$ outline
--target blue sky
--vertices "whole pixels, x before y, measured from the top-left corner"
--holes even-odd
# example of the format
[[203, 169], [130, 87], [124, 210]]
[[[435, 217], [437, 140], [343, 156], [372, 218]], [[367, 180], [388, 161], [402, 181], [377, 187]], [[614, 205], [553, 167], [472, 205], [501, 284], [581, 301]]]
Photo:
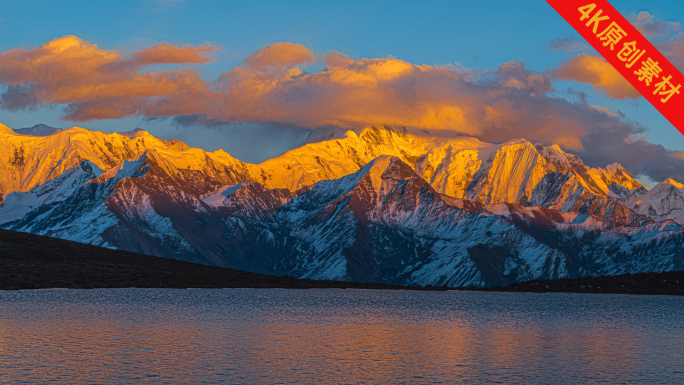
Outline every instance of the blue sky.
[[[254, 52], [278, 41], [300, 43], [318, 55], [334, 49], [355, 59], [394, 57], [415, 64], [441, 65], [452, 63], [484, 71], [511, 60], [523, 62], [527, 68], [540, 73], [552, 70], [569, 57], [569, 52], [551, 50], [548, 43], [555, 37], [581, 37], [544, 1], [365, 1], [326, 2], [316, 1], [204, 1], [200, 0], [78, 1], [20, 1], [0, 0], [0, 53], [15, 48], [30, 49], [62, 35], [73, 34], [104, 49], [115, 49], [125, 55], [163, 41], [178, 45], [210, 43], [223, 47], [210, 65], [194, 66], [203, 78], [214, 80], [220, 72], [242, 64], [244, 59]], [[53, 106], [15, 112], [0, 111], [0, 121], [16, 129], [41, 123], [64, 128], [76, 125], [109, 132], [129, 130], [138, 126], [163, 137], [177, 137], [193, 145], [212, 150], [221, 147], [238, 157], [250, 161], [257, 161], [297, 145], [306, 136], [307, 130], [265, 126], [247, 123], [221, 129], [211, 128], [192, 129], [178, 128], [170, 121], [150, 121], [135, 117], [79, 123], [61, 121], [61, 108]], [[629, 101], [610, 100], [588, 85], [570, 81], [553, 81], [557, 96], [563, 96], [567, 86], [587, 93], [590, 103], [625, 113], [626, 117], [649, 128], [648, 140], [672, 150], [684, 150], [684, 137], [645, 100]], [[625, 15], [646, 10], [661, 21], [684, 21], [684, 1], [657, 1], [613, 0], [612, 4]], [[266, 132], [273, 139], [267, 143], [262, 140]]]

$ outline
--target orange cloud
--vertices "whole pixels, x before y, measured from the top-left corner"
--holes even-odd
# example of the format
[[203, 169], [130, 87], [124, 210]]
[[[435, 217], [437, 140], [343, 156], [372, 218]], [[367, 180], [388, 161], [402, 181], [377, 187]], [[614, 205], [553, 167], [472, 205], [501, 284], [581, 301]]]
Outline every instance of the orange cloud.
[[214, 81], [203, 80], [193, 68], [179, 68], [163, 71], [152, 69], [142, 72], [141, 67], [154, 64], [206, 63], [216, 48], [208, 45], [176, 47], [164, 42], [135, 53], [128, 60], [115, 51], [104, 50], [75, 36], [63, 36], [31, 50], [11, 50], [0, 54], [0, 82], [8, 87], [0, 100], [0, 107], [13, 110], [41, 104], [65, 104], [64, 120], [83, 121], [140, 116], [150, 118], [181, 117], [182, 121], [279, 123], [303, 127], [335, 126], [354, 129], [375, 125], [395, 125], [422, 129], [454, 131], [492, 141], [504, 141], [514, 137], [559, 144], [567, 149], [581, 150], [583, 146], [580, 138], [587, 133], [585, 115], [593, 116], [590, 108], [580, 114], [567, 100], [550, 98], [547, 93], [552, 90], [549, 77], [529, 70], [520, 62], [505, 62], [494, 71], [479, 77], [469, 71], [447, 66], [416, 65], [396, 58], [354, 60], [336, 51], [321, 55], [324, 70], [311, 73], [304, 72], [304, 67], [314, 62], [314, 54], [301, 44], [279, 42], [257, 51], [245, 60], [244, 65], [224, 72]]
[[75, 36], [64, 36], [43, 44], [38, 48], [31, 50], [14, 49], [4, 52], [0, 57], [0, 79], [3, 83], [13, 85], [25, 83], [34, 83], [44, 85], [48, 87], [60, 84], [66, 81], [86, 81], [98, 70], [105, 75], [109, 75], [117, 71], [117, 67], [124, 67], [129, 63], [116, 52], [99, 49], [97, 45], [89, 44]]
[[[255, 122], [276, 122], [308, 127], [332, 125], [348, 128], [359, 128], [371, 125], [401, 125], [433, 129], [457, 129], [474, 135], [478, 128], [469, 124], [467, 117], [469, 106], [458, 103], [459, 95], [452, 90], [453, 98], [438, 94], [436, 87], [442, 87], [439, 79], [450, 79], [461, 83], [459, 75], [455, 72], [435, 67], [414, 65], [398, 59], [364, 59], [356, 61], [336, 52], [323, 55], [325, 67], [322, 72], [307, 74], [298, 68], [291, 68], [284, 73], [263, 71], [254, 67], [248, 58], [246, 68], [238, 67], [223, 73], [216, 84], [221, 91], [215, 112], [210, 118], [234, 122], [250, 121]], [[273, 63], [263, 60], [259, 63]], [[415, 87], [407, 89], [414, 82]], [[275, 59], [273, 62], [286, 63]]]
[[209, 55], [216, 51], [216, 47], [208, 44], [204, 44], [196, 47], [192, 45], [187, 44], [181, 47], [174, 46], [165, 42], [161, 42], [152, 47], [132, 53], [132, 60], [139, 66], [146, 66], [156, 64], [205, 64], [211, 62]]
[[209, 45], [176, 47], [164, 42], [135, 53], [128, 60], [115, 51], [104, 50], [75, 36], [63, 36], [31, 50], [11, 50], [0, 54], [0, 82], [9, 87], [0, 100], [0, 107], [13, 110], [40, 104], [66, 104], [64, 120], [83, 121], [140, 116], [151, 118], [188, 116], [207, 122], [239, 122], [276, 123], [307, 127], [334, 126], [353, 129], [374, 125], [393, 125], [435, 130], [450, 130], [491, 140], [507, 140], [512, 134], [581, 149], [579, 142], [568, 139], [586, 133], [575, 119], [558, 119], [566, 106], [551, 101], [545, 94], [552, 89], [549, 78], [525, 69], [523, 63], [511, 62], [502, 64], [490, 77], [473, 80], [472, 72], [448, 67], [417, 65], [395, 58], [353, 60], [335, 50], [322, 55], [324, 70], [307, 74], [302, 67], [315, 61], [313, 53], [301, 44], [279, 42], [257, 51], [246, 59], [244, 65], [222, 73], [216, 81], [205, 81], [191, 68], [140, 71], [141, 67], [153, 64], [205, 63], [215, 48]]
[[590, 84], [597, 90], [603, 90], [608, 97], [623, 100], [628, 98], [637, 99], [642, 95], [614, 68], [606, 61], [602, 58], [594, 54], [581, 54], [573, 57], [567, 62], [561, 64], [559, 68], [553, 71], [554, 78], [571, 80]]
[[[203, 97], [210, 93], [209, 86], [191, 69], [161, 71], [151, 70], [140, 74], [136, 61], [123, 58], [117, 51], [102, 49], [75, 36], [62, 36], [31, 50], [14, 49], [0, 54], [0, 82], [10, 87], [14, 94], [13, 100], [4, 100], [5, 104], [14, 106], [23, 100], [31, 101], [37, 104], [68, 104], [65, 119], [73, 121], [86, 121], [96, 119], [114, 119], [132, 115], [144, 115], [144, 110], [153, 102], [163, 104], [168, 97], [182, 95], [187, 98]], [[136, 52], [138, 58], [144, 63], [172, 63], [181, 64], [190, 60], [198, 60], [197, 55], [211, 51], [207, 45], [196, 48], [189, 46], [179, 48], [162, 43], [148, 49]], [[179, 111], [187, 111], [186, 107]], [[6, 92], [3, 99], [8, 97]]]
[[265, 48], [259, 50], [250, 56], [245, 61], [246, 68], [256, 70], [270, 67], [275, 68], [289, 68], [313, 62], [313, 53], [301, 44], [295, 44], [287, 42], [278, 42], [272, 44]]

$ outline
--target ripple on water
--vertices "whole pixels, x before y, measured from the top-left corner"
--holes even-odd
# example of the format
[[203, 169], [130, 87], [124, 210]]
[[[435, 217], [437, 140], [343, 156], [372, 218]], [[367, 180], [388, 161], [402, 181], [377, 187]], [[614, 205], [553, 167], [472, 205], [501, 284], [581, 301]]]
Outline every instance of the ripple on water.
[[684, 297], [611, 295], [345, 290], [209, 289], [106, 289], [102, 290], [48, 290], [0, 292], [0, 382], [27, 383], [58, 381], [73, 383], [95, 382], [176, 383], [439, 383], [468, 382], [575, 383], [684, 383]]

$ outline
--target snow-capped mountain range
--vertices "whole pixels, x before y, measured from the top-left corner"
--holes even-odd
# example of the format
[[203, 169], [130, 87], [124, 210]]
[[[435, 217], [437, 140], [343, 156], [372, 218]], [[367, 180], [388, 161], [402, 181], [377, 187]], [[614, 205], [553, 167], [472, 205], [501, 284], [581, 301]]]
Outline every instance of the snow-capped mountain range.
[[179, 141], [159, 139], [142, 130], [109, 134], [77, 128], [62, 130], [41, 126], [15, 131], [0, 124], [0, 221], [0, 227], [114, 248], [256, 272], [307, 278], [382, 282], [416, 285], [478, 286], [501, 285], [524, 280], [684, 269], [684, 186], [669, 179], [649, 191], [618, 164], [589, 169], [579, 158], [553, 146], [535, 145], [523, 139], [493, 145], [462, 136], [440, 136], [394, 128], [368, 128], [361, 131], [316, 130], [302, 146], [259, 164], [243, 163], [223, 151], [207, 152]]

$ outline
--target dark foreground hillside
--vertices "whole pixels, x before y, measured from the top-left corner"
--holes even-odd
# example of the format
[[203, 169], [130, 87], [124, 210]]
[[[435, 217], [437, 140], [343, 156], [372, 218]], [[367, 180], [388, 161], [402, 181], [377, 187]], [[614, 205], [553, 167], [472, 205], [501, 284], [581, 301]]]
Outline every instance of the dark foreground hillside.
[[406, 287], [369, 283], [354, 283], [334, 281], [301, 280], [288, 277], [278, 277], [222, 268], [110, 249], [27, 233], [4, 230], [0, 230], [0, 290], [54, 288], [125, 288], [129, 287], [150, 288], [341, 288], [441, 290], [437, 288]]
[[[377, 289], [446, 290], [446, 288], [426, 287], [404, 287], [396, 285], [294, 279], [290, 277], [278, 277], [175, 260], [110, 249], [33, 234], [0, 229], [0, 290], [54, 288], [125, 288], [129, 287], [148, 288], [350, 288]], [[523, 292], [563, 292], [684, 295], [684, 271], [552, 280], [538, 280], [514, 284], [507, 287], [499, 287], [479, 290]]]

